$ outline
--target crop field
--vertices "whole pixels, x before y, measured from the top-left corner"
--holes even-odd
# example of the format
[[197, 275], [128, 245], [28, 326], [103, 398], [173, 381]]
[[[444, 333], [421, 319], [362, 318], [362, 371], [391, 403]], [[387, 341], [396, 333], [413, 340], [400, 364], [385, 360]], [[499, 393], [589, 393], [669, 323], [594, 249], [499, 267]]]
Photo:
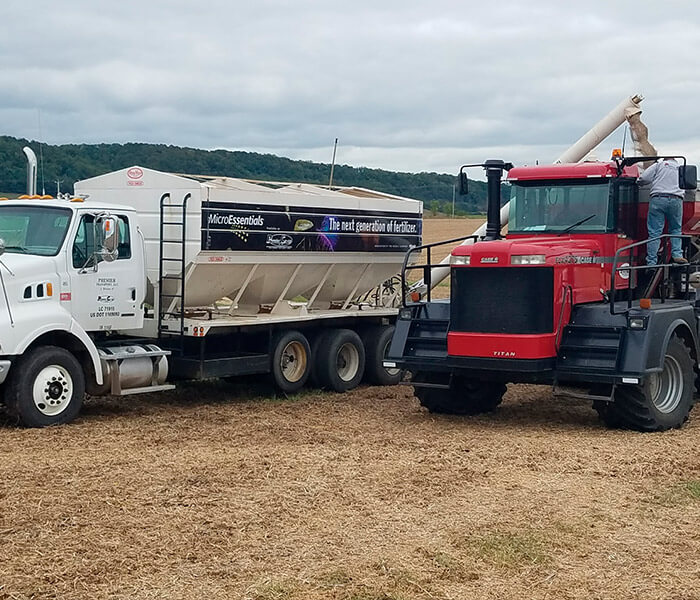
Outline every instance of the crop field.
[[[264, 381], [185, 383], [172, 393], [88, 400], [80, 418], [69, 426], [39, 430], [18, 429], [0, 411], [0, 599], [210, 599], [295, 600], [630, 599], [690, 600], [700, 598], [700, 407], [683, 429], [647, 435], [604, 429], [587, 402], [555, 399], [546, 386], [512, 385], [496, 413], [477, 417], [436, 416], [423, 411], [409, 387], [362, 387], [343, 395], [310, 390], [291, 397], [276, 396]], [[436, 237], [451, 237], [446, 223], [428, 219], [425, 228], [440, 227]]]

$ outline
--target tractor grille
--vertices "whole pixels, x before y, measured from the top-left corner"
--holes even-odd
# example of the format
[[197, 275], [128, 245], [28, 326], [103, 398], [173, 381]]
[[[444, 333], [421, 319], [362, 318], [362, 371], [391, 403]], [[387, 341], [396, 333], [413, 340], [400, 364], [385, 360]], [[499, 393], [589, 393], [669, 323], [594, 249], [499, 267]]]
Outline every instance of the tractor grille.
[[553, 267], [459, 267], [451, 269], [451, 317], [450, 330], [477, 333], [491, 333], [534, 334], [551, 333], [553, 329]]

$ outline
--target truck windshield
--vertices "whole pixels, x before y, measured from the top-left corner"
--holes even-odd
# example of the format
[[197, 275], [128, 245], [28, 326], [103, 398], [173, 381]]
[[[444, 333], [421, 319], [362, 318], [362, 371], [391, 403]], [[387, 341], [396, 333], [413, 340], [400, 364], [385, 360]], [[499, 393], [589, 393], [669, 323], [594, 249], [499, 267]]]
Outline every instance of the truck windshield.
[[8, 205], [10, 206], [0, 206], [0, 238], [5, 242], [5, 253], [11, 253], [30, 254], [44, 256], [55, 256], [59, 251], [67, 232], [71, 217], [71, 209], [65, 208]]
[[593, 181], [589, 180], [557, 180], [555, 181], [516, 181], [512, 182], [509, 212], [509, 233], [521, 233], [546, 232], [550, 233], [579, 232], [601, 232], [610, 231], [614, 227], [612, 208], [610, 200], [610, 180]]

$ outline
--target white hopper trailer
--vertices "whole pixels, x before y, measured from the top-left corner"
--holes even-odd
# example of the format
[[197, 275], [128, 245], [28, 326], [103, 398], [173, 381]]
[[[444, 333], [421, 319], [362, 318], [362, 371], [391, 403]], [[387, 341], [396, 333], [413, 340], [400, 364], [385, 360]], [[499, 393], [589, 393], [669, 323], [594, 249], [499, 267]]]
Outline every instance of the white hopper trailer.
[[401, 291], [396, 277], [407, 250], [421, 243], [422, 202], [358, 188], [327, 188], [306, 184], [256, 182], [232, 178], [174, 175], [136, 166], [77, 182], [73, 199], [32, 198], [0, 201], [0, 382], [7, 408], [25, 426], [42, 426], [68, 422], [77, 416], [84, 395], [125, 395], [173, 388], [171, 379], [199, 379], [267, 373], [282, 392], [298, 391], [310, 377], [315, 385], [341, 392], [355, 387], [363, 378], [375, 384], [397, 383], [399, 371], [381, 366], [391, 338]]

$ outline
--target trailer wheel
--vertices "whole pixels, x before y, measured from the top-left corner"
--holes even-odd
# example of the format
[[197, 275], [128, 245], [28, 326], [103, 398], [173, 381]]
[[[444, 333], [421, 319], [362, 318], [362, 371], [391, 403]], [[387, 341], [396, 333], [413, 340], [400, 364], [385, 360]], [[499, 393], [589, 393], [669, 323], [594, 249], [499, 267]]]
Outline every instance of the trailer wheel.
[[365, 351], [361, 339], [357, 333], [348, 329], [336, 329], [323, 334], [318, 344], [318, 355], [316, 359], [318, 368], [317, 373], [320, 384], [337, 392], [346, 392], [358, 386], [364, 374], [365, 362]]
[[418, 383], [449, 384], [449, 389], [415, 386], [414, 392], [420, 403], [432, 413], [464, 415], [473, 415], [490, 412], [496, 409], [501, 402], [506, 390], [506, 384], [499, 382], [483, 381], [453, 376], [451, 381], [448, 373], [419, 373], [414, 374], [413, 380]]
[[273, 338], [272, 345], [273, 349], [271, 370], [275, 386], [281, 391], [287, 393], [293, 393], [302, 388], [308, 379], [311, 365], [310, 358], [311, 352], [308, 340], [303, 334], [297, 331], [287, 331], [279, 334]]
[[393, 325], [384, 326], [376, 327], [366, 330], [362, 336], [365, 349], [366, 360], [365, 363], [365, 378], [368, 383], [379, 385], [397, 385], [401, 379], [402, 375], [402, 370], [398, 368], [384, 368], [383, 361], [389, 349], [395, 328]]
[[76, 418], [81, 408], [85, 391], [85, 378], [80, 364], [73, 354], [64, 349], [53, 346], [43, 346], [35, 349], [18, 360], [12, 367], [9, 381], [6, 387], [5, 399], [8, 411], [16, 418], [21, 425], [28, 427], [43, 427], [68, 423]]
[[644, 432], [661, 431], [681, 427], [688, 417], [693, 402], [694, 386], [694, 372], [693, 361], [689, 350], [680, 337], [672, 335], [667, 348], [662, 371], [648, 376], [641, 385], [621, 385], [616, 389], [614, 402], [601, 406], [595, 406], [602, 420], [609, 426], [636, 430]]

